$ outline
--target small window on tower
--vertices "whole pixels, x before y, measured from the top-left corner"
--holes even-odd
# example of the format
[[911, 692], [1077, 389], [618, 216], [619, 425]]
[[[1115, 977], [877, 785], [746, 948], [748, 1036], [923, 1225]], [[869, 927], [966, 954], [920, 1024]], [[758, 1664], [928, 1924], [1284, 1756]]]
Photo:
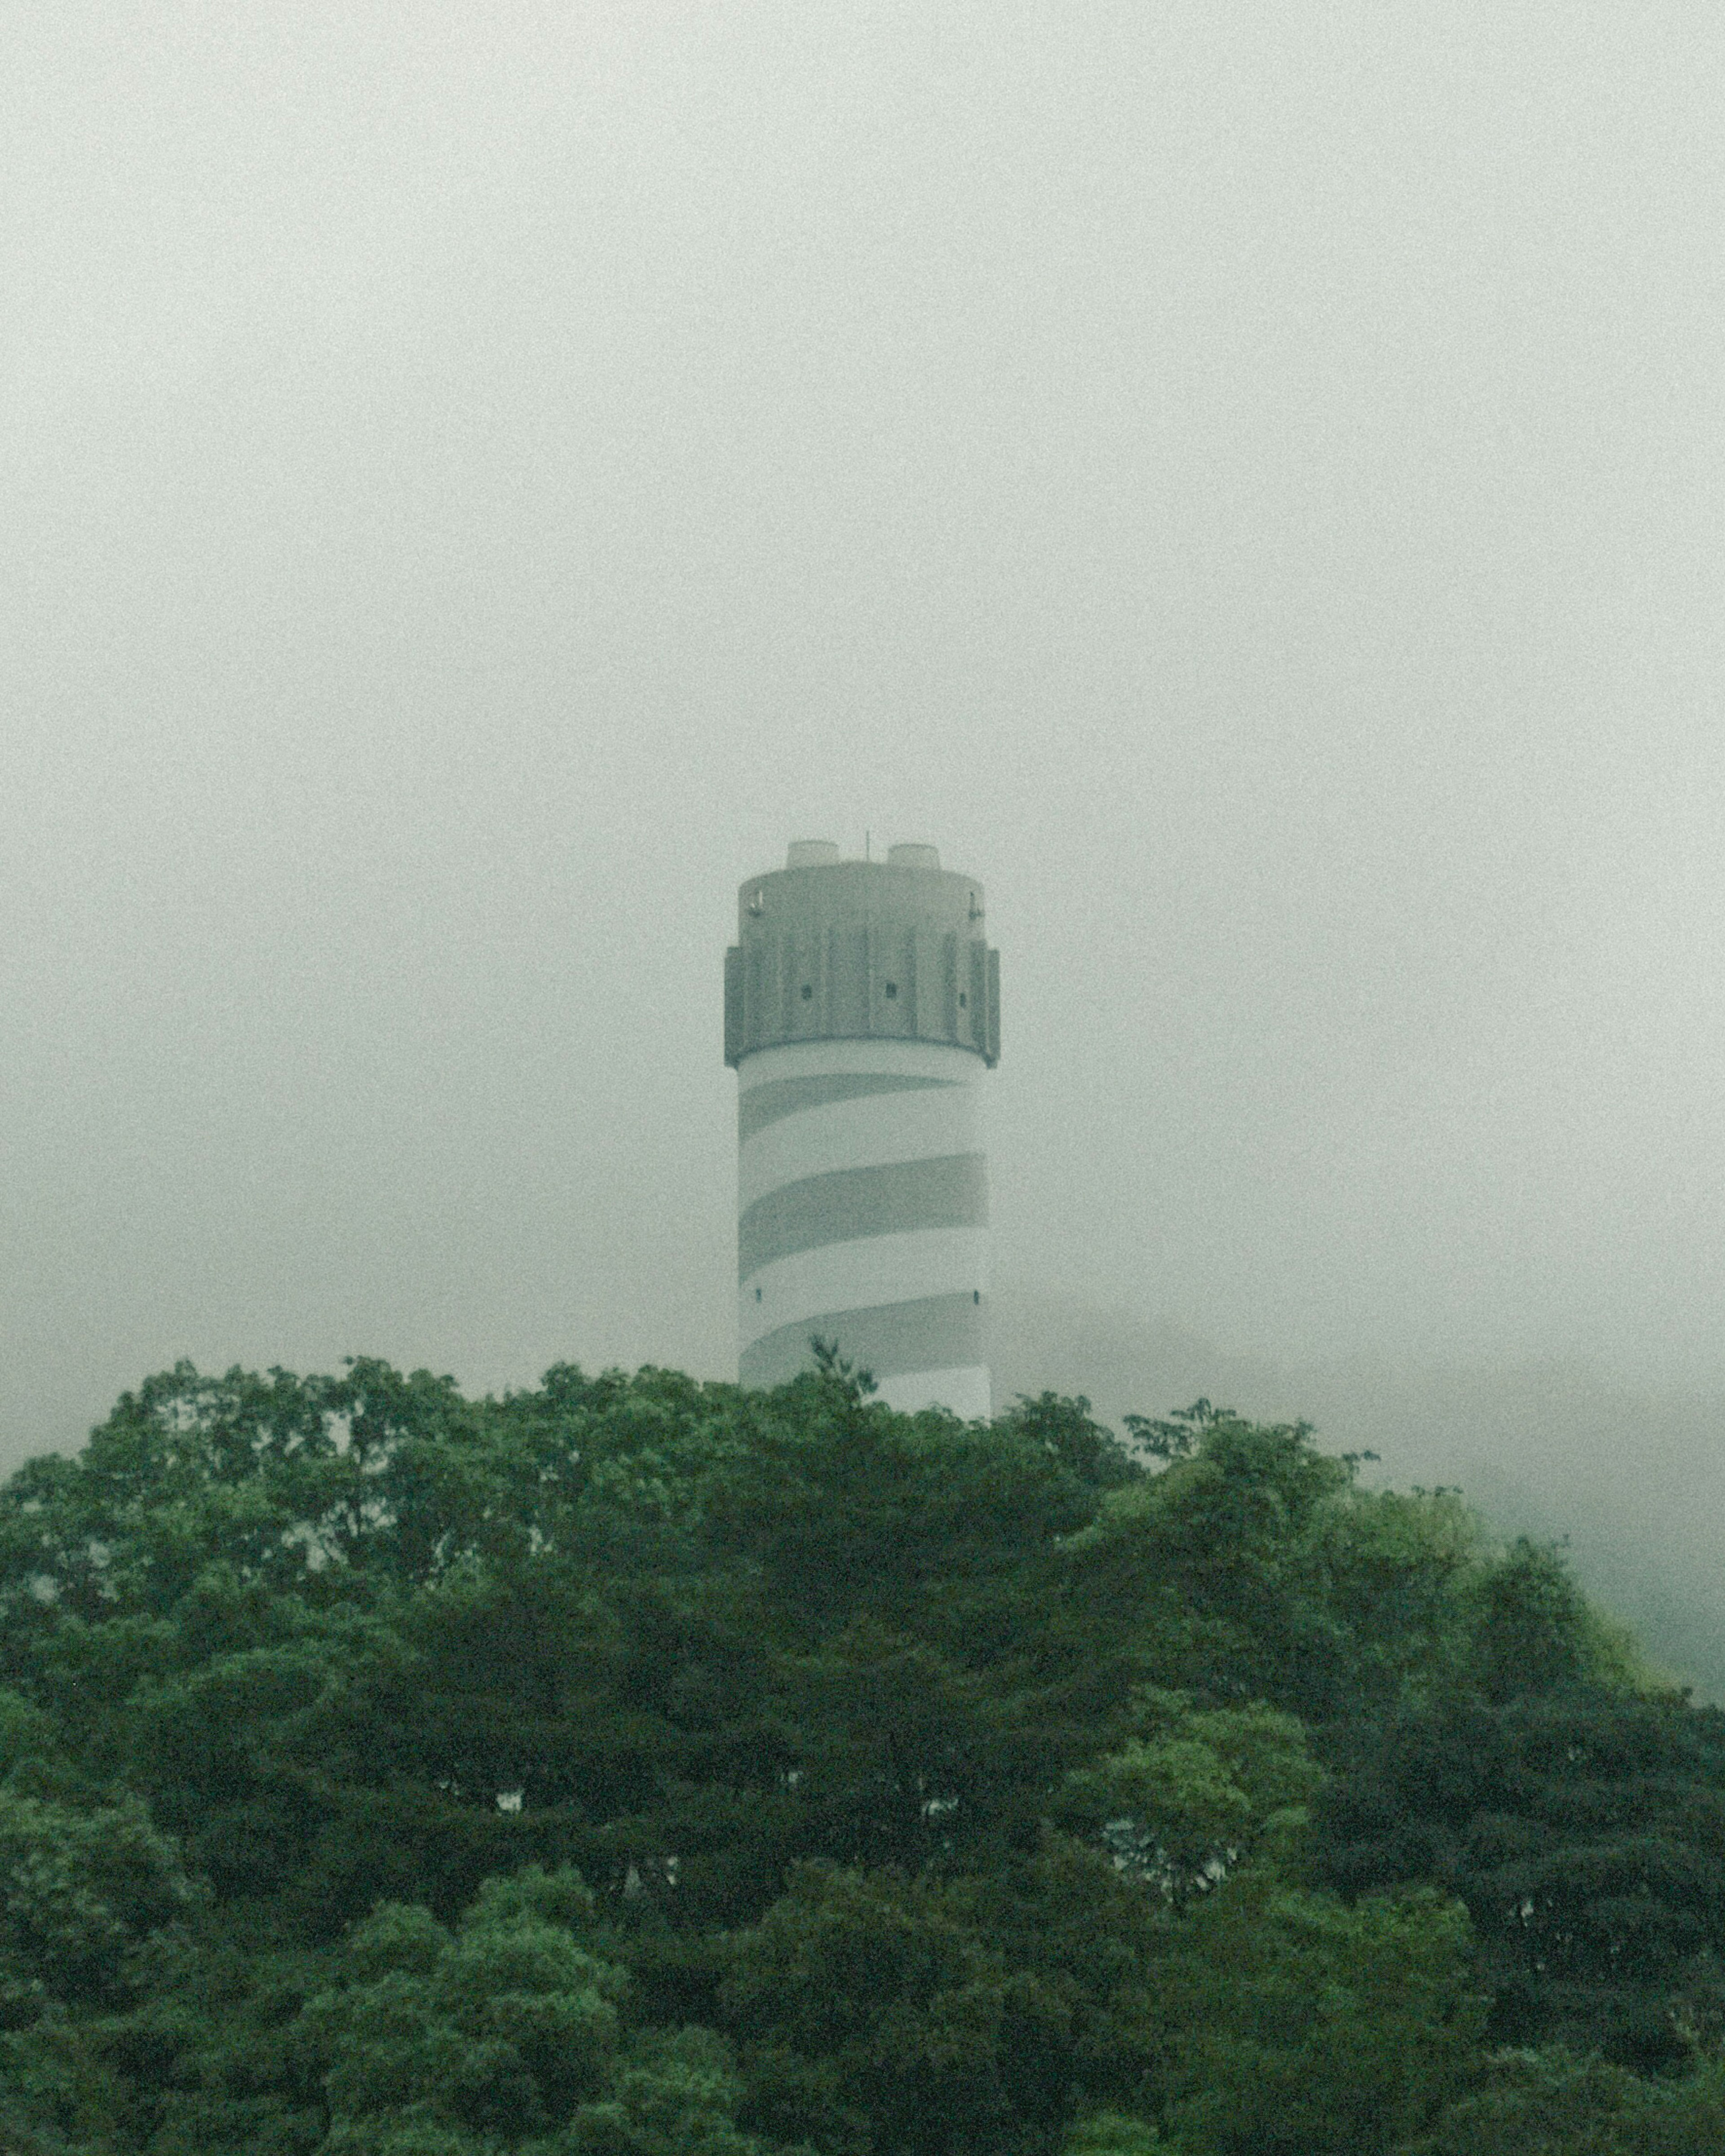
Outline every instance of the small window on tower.
[[959, 1009], [964, 1009], [968, 1007], [968, 997], [964, 992], [960, 992], [957, 999]]
[[758, 1303], [762, 1298], [762, 1290], [758, 1285], [754, 1290], [755, 1299]]
[[801, 999], [806, 1002], [811, 1001], [813, 995], [812, 985], [806, 983], [802, 986], [800, 992]]
[[973, 1290], [973, 1304], [979, 1305], [980, 1300], [980, 1294], [979, 1290]]
[[885, 994], [890, 999], [896, 998], [898, 992], [896, 983], [888, 981], [885, 985]]

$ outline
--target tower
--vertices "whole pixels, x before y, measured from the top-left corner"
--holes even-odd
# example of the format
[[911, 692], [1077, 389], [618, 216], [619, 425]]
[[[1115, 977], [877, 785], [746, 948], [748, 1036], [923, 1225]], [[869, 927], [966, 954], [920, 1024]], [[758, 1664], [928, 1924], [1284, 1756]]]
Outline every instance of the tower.
[[832, 843], [793, 843], [784, 870], [749, 878], [739, 890], [739, 943], [726, 954], [725, 1055], [739, 1075], [739, 1374], [745, 1385], [775, 1385], [811, 1364], [811, 1337], [833, 1338], [845, 1358], [873, 1372], [886, 1404], [904, 1410], [939, 1404], [968, 1419], [991, 1411], [985, 1342], [988, 1283], [986, 1160], [980, 1132], [981, 1076], [999, 1058], [999, 957], [985, 942], [982, 888], [973, 878], [942, 870], [932, 845], [894, 845], [884, 863], [841, 860]]

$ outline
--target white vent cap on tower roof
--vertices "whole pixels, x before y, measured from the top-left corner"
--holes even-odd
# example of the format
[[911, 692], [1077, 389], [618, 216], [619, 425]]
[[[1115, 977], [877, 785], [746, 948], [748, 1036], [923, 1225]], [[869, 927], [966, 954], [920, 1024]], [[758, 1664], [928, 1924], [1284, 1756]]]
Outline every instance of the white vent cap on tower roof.
[[788, 847], [786, 866], [789, 869], [830, 865], [839, 860], [839, 849], [836, 843], [824, 839], [792, 841]]
[[898, 844], [890, 846], [888, 852], [888, 865], [902, 868], [937, 871], [940, 866], [939, 853], [936, 845], [922, 844]]

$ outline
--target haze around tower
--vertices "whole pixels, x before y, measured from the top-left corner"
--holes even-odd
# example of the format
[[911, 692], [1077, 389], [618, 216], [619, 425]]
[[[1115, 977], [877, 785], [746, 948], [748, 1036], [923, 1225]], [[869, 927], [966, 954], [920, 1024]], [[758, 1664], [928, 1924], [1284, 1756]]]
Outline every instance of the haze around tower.
[[0, 1441], [7, 1457], [76, 1441], [123, 1386], [175, 1359], [326, 1368], [362, 1351], [501, 1388], [562, 1358], [727, 1371], [734, 1350], [735, 1133], [712, 979], [738, 886], [798, 834], [936, 843], [984, 880], [1013, 989], [989, 1134], [996, 1277], [1280, 1362], [1557, 1363], [1615, 1386], [1725, 1388], [1721, 633], [1722, 21], [1696, 7], [877, 4], [219, 8], [68, 0], [8, 18], [0, 770]]

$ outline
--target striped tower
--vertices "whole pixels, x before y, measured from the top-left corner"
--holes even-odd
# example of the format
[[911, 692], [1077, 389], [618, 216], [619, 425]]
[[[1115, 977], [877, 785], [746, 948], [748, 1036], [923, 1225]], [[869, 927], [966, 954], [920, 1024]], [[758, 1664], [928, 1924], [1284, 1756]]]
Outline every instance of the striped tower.
[[842, 1355], [873, 1372], [886, 1404], [904, 1410], [939, 1404], [968, 1419], [991, 1412], [984, 1337], [988, 1285], [986, 1162], [980, 1134], [981, 1074], [998, 1060], [998, 956], [984, 942], [981, 887], [968, 877], [942, 871], [934, 847], [895, 845], [885, 863], [844, 860], [829, 842], [793, 844], [785, 870], [752, 878], [740, 888], [740, 943], [726, 954], [725, 1060], [739, 1071], [739, 1332], [742, 1383], [776, 1385], [811, 1364], [811, 1337], [834, 1339]]

